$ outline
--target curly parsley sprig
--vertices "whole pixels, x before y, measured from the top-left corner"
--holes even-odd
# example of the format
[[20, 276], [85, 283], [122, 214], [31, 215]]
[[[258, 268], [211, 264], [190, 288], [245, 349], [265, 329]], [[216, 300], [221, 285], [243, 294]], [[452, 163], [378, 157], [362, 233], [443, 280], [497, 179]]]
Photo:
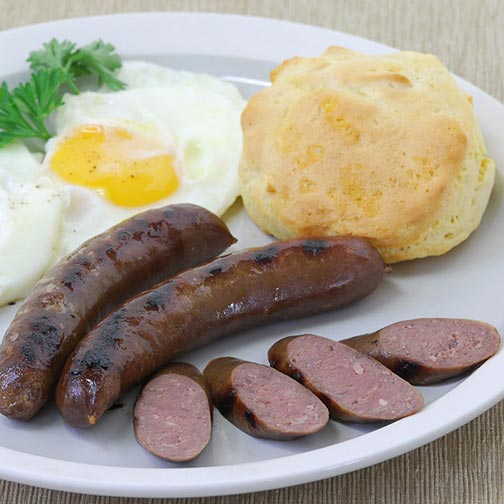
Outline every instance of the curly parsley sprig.
[[78, 77], [85, 75], [96, 75], [101, 83], [113, 90], [125, 89], [125, 84], [114, 76], [114, 72], [121, 67], [121, 61], [113, 46], [100, 40], [77, 49], [74, 43], [67, 40], [61, 42], [54, 39], [43, 45], [43, 50], [31, 52], [28, 59], [32, 73], [29, 80], [10, 90], [4, 81], [0, 87], [0, 148], [17, 139], [39, 138], [45, 141], [51, 137], [45, 122], [47, 118], [55, 109], [63, 104], [62, 95], [67, 88], [75, 94], [79, 94]]

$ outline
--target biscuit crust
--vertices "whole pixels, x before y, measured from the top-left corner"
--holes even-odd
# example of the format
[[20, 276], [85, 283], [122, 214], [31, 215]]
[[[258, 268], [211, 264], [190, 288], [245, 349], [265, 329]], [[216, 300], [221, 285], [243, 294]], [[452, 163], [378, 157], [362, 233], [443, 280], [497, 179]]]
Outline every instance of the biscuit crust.
[[468, 237], [478, 226], [487, 205], [494, 179], [495, 164], [487, 155], [470, 96], [460, 89], [446, 68], [434, 56], [411, 52], [401, 52], [380, 56], [371, 56], [332, 46], [318, 58], [291, 58], [271, 72], [272, 85], [252, 97], [242, 116], [244, 148], [240, 164], [240, 183], [243, 202], [251, 218], [266, 232], [280, 238], [343, 234], [366, 237], [376, 246], [386, 261], [390, 263], [445, 253]]

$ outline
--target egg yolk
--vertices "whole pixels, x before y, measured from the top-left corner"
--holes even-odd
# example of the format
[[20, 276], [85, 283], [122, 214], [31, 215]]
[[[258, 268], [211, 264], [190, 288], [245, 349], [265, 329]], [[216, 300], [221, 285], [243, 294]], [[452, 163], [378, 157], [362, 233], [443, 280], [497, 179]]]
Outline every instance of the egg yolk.
[[51, 159], [51, 169], [62, 178], [70, 183], [95, 189], [102, 196], [113, 203], [122, 206], [140, 206], [155, 202], [172, 194], [180, 186], [173, 164], [173, 157], [147, 136], [134, 135], [124, 129], [97, 125], [86, 125], [81, 127], [70, 137], [64, 140]]

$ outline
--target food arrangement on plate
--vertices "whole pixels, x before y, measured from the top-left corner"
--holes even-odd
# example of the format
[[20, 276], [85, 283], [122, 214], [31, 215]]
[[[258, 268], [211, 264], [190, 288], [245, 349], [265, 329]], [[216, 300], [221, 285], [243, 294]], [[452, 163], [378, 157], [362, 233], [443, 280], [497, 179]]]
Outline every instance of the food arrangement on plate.
[[[201, 375], [183, 364], [164, 366], [189, 351], [221, 337], [278, 320], [292, 319], [336, 309], [372, 294], [393, 263], [447, 253], [478, 227], [488, 202], [494, 179], [495, 165], [487, 155], [470, 99], [435, 57], [409, 52], [374, 57], [332, 46], [320, 57], [289, 59], [272, 72], [272, 85], [254, 95], [247, 105], [234, 86], [213, 77], [168, 69], [148, 62], [121, 62], [111, 46], [100, 41], [81, 48], [54, 39], [28, 58], [33, 72], [29, 81], [10, 91], [5, 84], [0, 91], [0, 153], [6, 226], [1, 252], [12, 268], [2, 276], [0, 299], [3, 304], [24, 299], [0, 347], [0, 413], [14, 419], [29, 420], [54, 396], [63, 420], [75, 427], [92, 427], [125, 392], [155, 375], [144, 388], [135, 410], [135, 428], [138, 441], [154, 454], [171, 461], [187, 461], [199, 455], [209, 440], [213, 402], [220, 412], [248, 434], [271, 439], [287, 439], [318, 432], [332, 419], [363, 422], [390, 421], [419, 412], [424, 399], [412, 385], [432, 383], [458, 375], [484, 362], [497, 351], [501, 340], [495, 328], [481, 321], [447, 318], [422, 318], [395, 323], [374, 333], [338, 342], [312, 334], [291, 336], [274, 344], [268, 355], [272, 367], [228, 357], [211, 361]], [[221, 217], [240, 194], [250, 218], [272, 238], [268, 245], [217, 257], [236, 241]], [[34, 260], [17, 250], [17, 235], [28, 231], [39, 249]], [[97, 74], [102, 88], [78, 92], [81, 75]], [[202, 429], [196, 436], [188, 423]]]

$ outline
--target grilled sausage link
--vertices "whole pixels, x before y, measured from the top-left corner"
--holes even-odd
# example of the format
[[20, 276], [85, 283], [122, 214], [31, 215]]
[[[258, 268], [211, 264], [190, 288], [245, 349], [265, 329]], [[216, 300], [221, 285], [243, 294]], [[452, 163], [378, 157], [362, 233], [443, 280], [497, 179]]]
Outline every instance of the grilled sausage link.
[[213, 403], [223, 416], [245, 433], [261, 438], [281, 440], [294, 439], [318, 432], [324, 428], [329, 419], [329, 411], [314, 394], [292, 379], [271, 367], [230, 357], [222, 357], [213, 360], [208, 364], [203, 373], [209, 387]]
[[195, 205], [181, 204], [147, 211], [123, 222], [86, 242], [55, 266], [34, 288], [21, 307], [6, 333], [0, 348], [0, 413], [15, 419], [28, 420], [46, 403], [55, 384], [66, 359], [79, 341], [98, 321], [126, 299], [177, 272], [213, 258], [235, 241], [222, 220], [208, 211]]
[[85, 337], [68, 360], [57, 388], [56, 401], [63, 418], [72, 426], [85, 427], [94, 424], [119, 396], [176, 356], [228, 334], [269, 322], [327, 311], [355, 301], [371, 293], [382, 279], [386, 266], [376, 250], [365, 240], [349, 237], [335, 237], [325, 239], [284, 241], [219, 258], [204, 265], [184, 272], [128, 301], [99, 324]]
[[164, 368], [152, 378], [143, 388], [136, 402], [134, 413], [134, 422], [135, 434], [138, 441], [144, 448], [162, 459], [174, 462], [184, 462], [194, 459], [200, 454], [210, 441], [212, 425], [212, 403], [210, 393], [205, 379], [196, 367], [190, 364], [181, 362], [174, 362]]
[[439, 318], [421, 318], [394, 323], [375, 332], [342, 340], [342, 342], [376, 359], [410, 383], [418, 385], [434, 384], [461, 374], [477, 366], [495, 354], [500, 345], [500, 337], [495, 327], [480, 321], [465, 319]]

